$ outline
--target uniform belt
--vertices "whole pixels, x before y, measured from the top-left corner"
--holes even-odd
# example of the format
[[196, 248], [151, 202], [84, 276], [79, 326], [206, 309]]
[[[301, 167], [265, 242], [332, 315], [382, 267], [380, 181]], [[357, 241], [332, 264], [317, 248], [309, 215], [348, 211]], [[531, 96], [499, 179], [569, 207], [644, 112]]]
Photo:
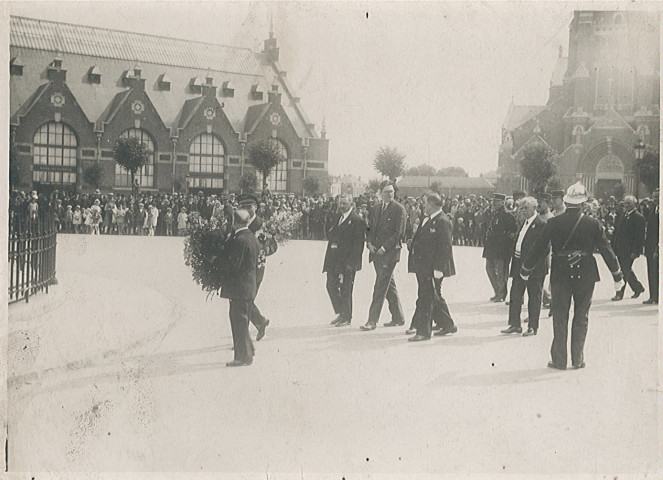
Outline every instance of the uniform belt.
[[553, 256], [558, 257], [579, 256], [593, 256], [593, 252], [564, 250], [553, 254]]

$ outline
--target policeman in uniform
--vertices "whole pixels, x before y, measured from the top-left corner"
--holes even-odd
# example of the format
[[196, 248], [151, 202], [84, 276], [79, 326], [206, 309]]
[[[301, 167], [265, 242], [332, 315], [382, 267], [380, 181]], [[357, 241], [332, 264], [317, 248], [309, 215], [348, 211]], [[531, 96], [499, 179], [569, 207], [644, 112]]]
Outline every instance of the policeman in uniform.
[[565, 370], [567, 365], [567, 342], [569, 313], [572, 297], [574, 301], [574, 313], [572, 327], [571, 350], [572, 364], [573, 368], [585, 368], [583, 352], [588, 326], [588, 315], [596, 282], [600, 280], [596, 261], [593, 254], [597, 248], [611, 272], [615, 283], [615, 290], [621, 289], [624, 283], [622, 273], [617, 259], [597, 219], [583, 215], [581, 211], [583, 203], [587, 200], [587, 194], [584, 186], [579, 182], [570, 186], [564, 198], [566, 211], [556, 217], [549, 219], [531, 250], [522, 263], [520, 273], [524, 281], [528, 279], [538, 262], [546, 255], [549, 245], [552, 245], [552, 261], [551, 284], [554, 301], [552, 306], [554, 335], [551, 351], [552, 360], [548, 363], [548, 367]]
[[492, 209], [486, 233], [486, 237], [484, 245], [483, 256], [486, 260], [486, 270], [495, 294], [490, 300], [494, 302], [501, 302], [505, 300], [507, 293], [507, 284], [511, 254], [517, 230], [517, 224], [514, 216], [507, 212], [504, 207], [506, 198], [504, 194], [494, 193], [492, 201]]

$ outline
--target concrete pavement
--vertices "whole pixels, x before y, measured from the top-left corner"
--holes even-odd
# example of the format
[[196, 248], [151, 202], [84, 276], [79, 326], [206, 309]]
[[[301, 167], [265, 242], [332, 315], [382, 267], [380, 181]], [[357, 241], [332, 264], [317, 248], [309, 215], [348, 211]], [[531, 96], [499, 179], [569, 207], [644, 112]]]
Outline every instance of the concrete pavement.
[[[269, 258], [266, 277], [257, 302], [271, 322], [251, 367], [230, 369], [224, 366], [232, 357], [227, 301], [217, 298], [207, 300], [183, 264], [182, 238], [62, 235], [58, 242], [58, 285], [49, 293], [9, 307], [8, 405], [10, 471], [219, 472], [289, 478], [284, 472], [313, 476], [318, 473], [342, 477], [426, 474], [603, 474], [618, 475], [660, 472], [658, 418], [661, 394], [658, 384], [658, 310], [629, 299], [614, 304], [611, 278], [603, 265], [591, 312], [584, 370], [555, 371], [546, 368], [552, 334], [551, 321], [544, 316], [537, 337], [505, 336], [498, 331], [506, 326], [508, 307], [487, 302], [492, 293], [478, 248], [454, 248], [458, 276], [445, 280], [443, 289], [460, 332], [417, 344], [408, 343], [403, 328], [384, 328], [362, 333], [375, 274], [367, 263], [357, 276], [353, 325], [342, 329], [328, 326], [333, 317], [321, 271], [325, 243], [293, 241]], [[397, 268], [397, 281], [408, 321], [414, 309], [416, 282], [403, 261]], [[643, 257], [634, 264], [640, 278], [647, 279]], [[381, 323], [389, 321], [386, 304]]]

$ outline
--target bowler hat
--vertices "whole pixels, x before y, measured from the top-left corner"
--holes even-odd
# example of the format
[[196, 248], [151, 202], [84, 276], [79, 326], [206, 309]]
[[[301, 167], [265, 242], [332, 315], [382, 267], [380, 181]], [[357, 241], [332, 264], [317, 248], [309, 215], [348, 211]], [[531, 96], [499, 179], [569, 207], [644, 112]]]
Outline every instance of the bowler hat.
[[506, 195], [504, 194], [498, 193], [494, 193], [492, 198], [498, 200], [505, 201], [506, 199]]

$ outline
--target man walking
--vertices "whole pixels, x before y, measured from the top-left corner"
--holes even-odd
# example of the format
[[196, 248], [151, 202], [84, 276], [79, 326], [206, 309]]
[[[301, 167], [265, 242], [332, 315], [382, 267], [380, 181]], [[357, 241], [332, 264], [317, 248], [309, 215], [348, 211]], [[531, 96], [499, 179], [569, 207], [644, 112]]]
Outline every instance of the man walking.
[[[614, 251], [619, 261], [625, 281], [634, 292], [631, 298], [637, 298], [645, 291], [644, 287], [637, 278], [635, 273], [632, 269], [633, 262], [643, 251], [645, 236], [645, 221], [644, 217], [637, 209], [637, 199], [633, 196], [628, 195], [624, 199], [624, 214], [619, 217], [616, 221], [612, 245]], [[623, 299], [625, 286], [610, 300], [619, 301]]]
[[546, 222], [540, 219], [537, 213], [537, 200], [532, 197], [525, 197], [520, 200], [518, 206], [521, 214], [525, 220], [519, 232], [512, 257], [510, 274], [513, 278], [513, 281], [510, 294], [508, 328], [500, 332], [505, 334], [522, 333], [520, 316], [524, 293], [526, 288], [528, 293], [528, 329], [522, 336], [531, 336], [536, 335], [539, 327], [539, 320], [541, 308], [541, 300], [544, 280], [548, 270], [547, 261], [548, 253], [538, 260], [526, 281], [520, 277], [520, 270], [522, 259], [527, 257], [532, 247], [540, 235]]
[[248, 331], [249, 309], [256, 294], [256, 274], [259, 244], [254, 234], [248, 229], [250, 217], [246, 210], [236, 210], [234, 220], [235, 228], [234, 235], [229, 241], [227, 248], [228, 262], [228, 280], [222, 289], [221, 296], [229, 299], [229, 311], [234, 349], [234, 360], [225, 364], [229, 367], [245, 366], [253, 364], [254, 348]]
[[340, 213], [337, 220], [333, 221], [328, 234], [329, 239], [324, 261], [323, 272], [327, 272], [327, 281], [326, 286], [334, 311], [337, 316], [331, 323], [339, 327], [350, 325], [352, 317], [352, 300], [354, 281], [356, 272], [361, 269], [366, 230], [366, 225], [363, 219], [354, 209], [352, 204], [353, 200], [351, 194], [342, 194], [339, 199], [339, 209]]
[[427, 198], [424, 211], [425, 215], [421, 225], [417, 230], [408, 245], [409, 249], [408, 264], [409, 273], [415, 273], [418, 285], [418, 297], [416, 303], [416, 308], [412, 321], [412, 327], [416, 329], [416, 335], [408, 340], [413, 342], [430, 340], [432, 331], [432, 319], [435, 318], [436, 322], [441, 328], [435, 335], [444, 335], [457, 332], [457, 328], [452, 320], [447, 304], [441, 294], [441, 286], [443, 278], [455, 275], [455, 269], [452, 251], [452, 234], [453, 228], [450, 220], [442, 210], [442, 200], [438, 194], [432, 193]]
[[486, 260], [486, 270], [495, 295], [489, 299], [494, 302], [501, 302], [505, 300], [507, 291], [508, 267], [517, 228], [516, 219], [505, 210], [505, 195], [497, 193], [493, 195], [492, 210], [487, 229], [483, 256]]
[[657, 187], [652, 194], [654, 205], [651, 207], [647, 217], [647, 227], [645, 241], [645, 255], [647, 259], [647, 266], [649, 290], [649, 299], [643, 302], [645, 304], [658, 304], [659, 298], [659, 197], [660, 191]]
[[380, 188], [382, 201], [372, 207], [369, 217], [369, 226], [367, 238], [367, 247], [370, 251], [369, 262], [373, 262], [376, 275], [372, 300], [369, 311], [369, 317], [367, 323], [359, 328], [366, 331], [374, 330], [378, 322], [385, 298], [388, 303], [392, 320], [384, 326], [397, 326], [404, 325], [404, 316], [393, 274], [396, 265], [400, 259], [401, 249], [401, 243], [405, 233], [406, 223], [406, 215], [405, 208], [399, 203], [394, 201], [395, 187], [393, 181], [382, 181]]
[[569, 312], [572, 298], [574, 303], [574, 313], [572, 327], [571, 350], [572, 364], [574, 368], [585, 368], [585, 363], [583, 350], [588, 327], [588, 315], [595, 285], [600, 279], [594, 253], [597, 248], [612, 274], [616, 291], [623, 286], [622, 274], [616, 257], [606, 238], [598, 220], [581, 214], [582, 204], [587, 201], [586, 188], [579, 182], [570, 187], [564, 197], [566, 212], [549, 220], [532, 248], [522, 262], [520, 273], [523, 280], [527, 281], [541, 259], [546, 256], [548, 248], [552, 245], [552, 258], [551, 287], [554, 301], [552, 306], [554, 335], [551, 351], [552, 360], [548, 363], [548, 367], [565, 370], [567, 365], [567, 344]]

